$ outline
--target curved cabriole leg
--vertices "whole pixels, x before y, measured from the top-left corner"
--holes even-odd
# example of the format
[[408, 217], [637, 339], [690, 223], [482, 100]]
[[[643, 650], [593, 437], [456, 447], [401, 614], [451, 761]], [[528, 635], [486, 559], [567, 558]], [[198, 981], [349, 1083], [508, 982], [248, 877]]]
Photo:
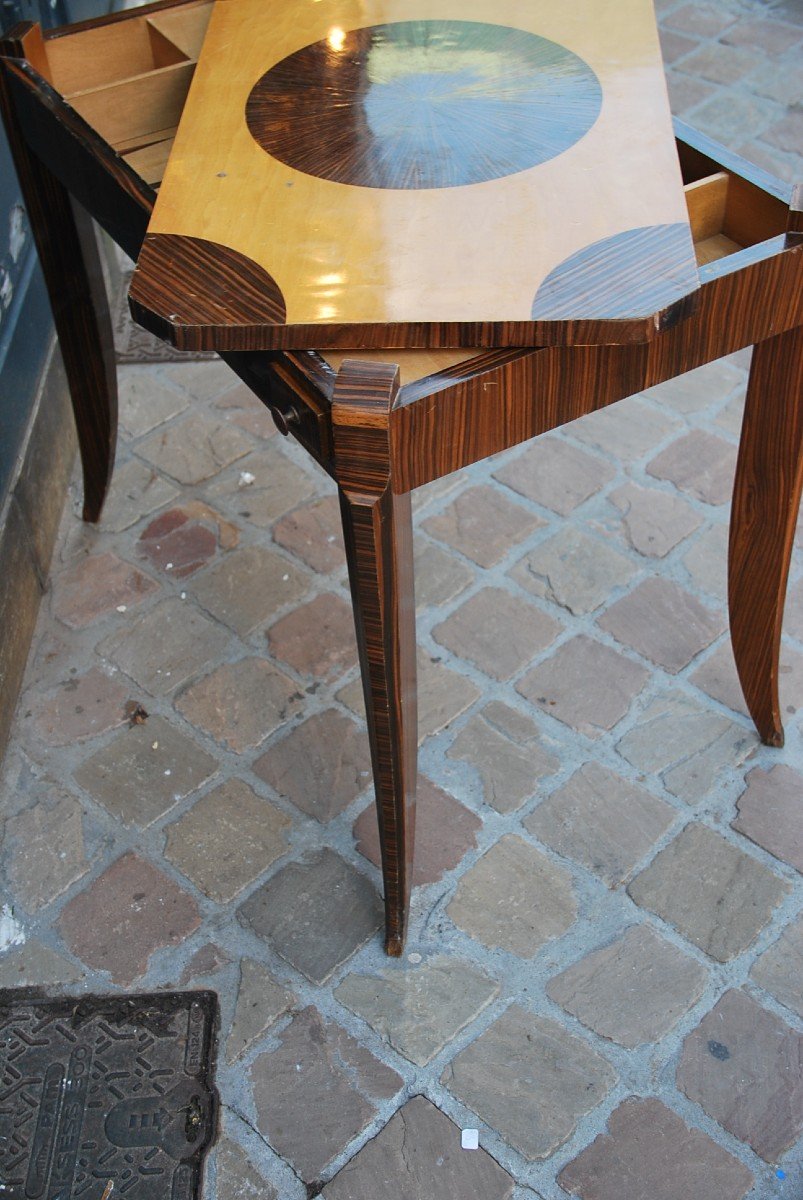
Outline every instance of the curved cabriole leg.
[[71, 201], [68, 192], [28, 149], [7, 89], [0, 77], [0, 102], [25, 205], [46, 283], [68, 381], [78, 437], [84, 480], [84, 520], [98, 521], [112, 473], [117, 431], [117, 387], [112, 328], [95, 233], [89, 216]]
[[398, 391], [398, 370], [388, 365], [346, 361], [339, 372], [333, 396], [333, 427], [335, 471], [338, 482], [371, 750], [384, 879], [387, 953], [396, 957], [402, 953], [409, 910], [413, 854], [417, 757], [414, 598], [411, 509], [410, 495], [393, 495], [389, 453], [391, 409]]
[[758, 344], [754, 348], [734, 486], [729, 551], [729, 603], [731, 635], [738, 673], [750, 714], [765, 745], [782, 746], [784, 739], [778, 695], [779, 648], [787, 579], [803, 481], [803, 326]]

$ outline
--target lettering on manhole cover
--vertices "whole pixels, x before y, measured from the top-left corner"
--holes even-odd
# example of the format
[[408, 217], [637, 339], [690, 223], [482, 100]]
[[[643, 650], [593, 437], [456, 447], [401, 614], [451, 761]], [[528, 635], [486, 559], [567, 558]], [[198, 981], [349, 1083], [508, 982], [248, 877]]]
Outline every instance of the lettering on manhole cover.
[[0, 1181], [4, 1200], [114, 1200], [118, 1195], [133, 1200], [195, 1200], [199, 1192], [203, 1159], [215, 1132], [218, 1096], [213, 1085], [215, 1041], [218, 1013], [217, 998], [213, 992], [52, 999], [19, 992], [0, 991]]

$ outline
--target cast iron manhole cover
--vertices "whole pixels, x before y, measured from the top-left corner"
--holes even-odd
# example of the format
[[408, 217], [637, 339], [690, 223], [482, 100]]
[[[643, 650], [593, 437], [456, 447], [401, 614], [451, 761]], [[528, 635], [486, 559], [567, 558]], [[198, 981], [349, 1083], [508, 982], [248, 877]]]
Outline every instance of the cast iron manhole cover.
[[202, 1160], [216, 1127], [217, 1095], [212, 1083], [217, 1013], [216, 994], [207, 992], [54, 999], [0, 991], [0, 1189], [4, 1200], [112, 1200], [122, 1194], [133, 1200], [194, 1200], [200, 1189]]

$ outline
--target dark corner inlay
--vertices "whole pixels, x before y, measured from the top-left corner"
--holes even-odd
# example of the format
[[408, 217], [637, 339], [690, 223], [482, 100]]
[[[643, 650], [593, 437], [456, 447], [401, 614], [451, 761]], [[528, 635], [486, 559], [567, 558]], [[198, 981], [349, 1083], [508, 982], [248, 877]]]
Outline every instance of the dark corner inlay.
[[586, 319], [624, 319], [650, 315], [695, 290], [699, 285], [689, 225], [679, 222], [637, 228], [594, 242], [567, 258], [548, 274], [536, 294], [530, 315], [535, 320]]
[[372, 26], [351, 31], [331, 30], [329, 37], [292, 54], [271, 68], [253, 88], [245, 108], [249, 130], [261, 148], [292, 168], [331, 181], [372, 188], [429, 189], [467, 185], [497, 179], [534, 167], [564, 152], [590, 129], [600, 112], [602, 92], [597, 76], [581, 58], [559, 44], [522, 30], [478, 22], [450, 20], [419, 20]]
[[246, 256], [224, 245], [204, 239], [170, 234], [149, 234], [145, 240], [130, 291], [132, 311], [137, 320], [143, 311], [161, 315], [170, 312], [169, 325], [214, 326], [218, 324], [284, 324], [286, 316], [285, 301], [279, 286], [268, 272]]

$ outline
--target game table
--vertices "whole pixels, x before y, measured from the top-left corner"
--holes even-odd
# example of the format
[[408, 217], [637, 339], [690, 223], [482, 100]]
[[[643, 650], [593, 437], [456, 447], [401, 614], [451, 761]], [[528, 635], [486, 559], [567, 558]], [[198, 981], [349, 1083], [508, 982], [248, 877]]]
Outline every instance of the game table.
[[96, 518], [111, 469], [110, 377], [97, 370], [99, 330], [58, 311], [66, 270], [53, 250], [56, 221], [42, 197], [55, 184], [80, 201], [138, 259], [129, 298], [135, 320], [179, 349], [219, 352], [332, 477], [339, 491], [372, 757], [382, 855], [388, 954], [401, 954], [410, 904], [417, 749], [411, 498], [415, 488], [741, 347], [755, 344], [734, 491], [729, 558], [729, 605], [734, 654], [750, 712], [765, 743], [783, 744], [776, 678], [784, 596], [802, 479], [803, 293], [801, 286], [802, 196], [685, 127], [672, 128], [650, 0], [426, 0], [216, 0], [155, 5], [43, 38], [35, 26], [12, 32], [5, 41], [4, 108], [70, 371], [91, 518]]

